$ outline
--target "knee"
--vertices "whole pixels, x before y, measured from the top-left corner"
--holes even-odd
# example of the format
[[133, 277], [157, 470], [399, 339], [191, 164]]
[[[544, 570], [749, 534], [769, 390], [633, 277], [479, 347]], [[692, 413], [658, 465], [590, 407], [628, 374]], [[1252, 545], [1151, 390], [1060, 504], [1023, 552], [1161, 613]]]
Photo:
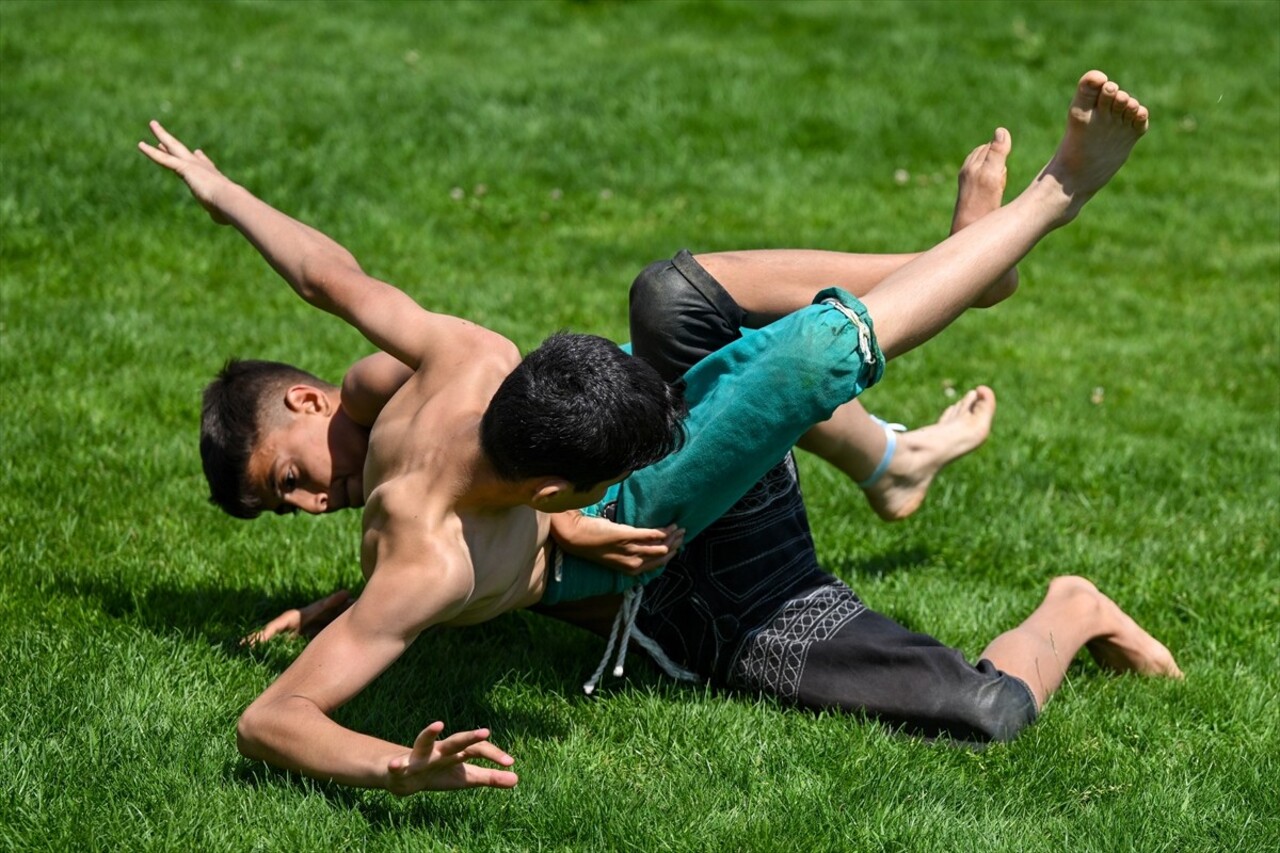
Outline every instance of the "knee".
[[661, 261], [648, 265], [636, 278], [630, 287], [629, 302], [631, 332], [633, 339], [648, 335], [664, 338], [673, 324], [679, 322], [683, 315], [682, 306], [687, 297], [688, 285], [674, 272], [670, 261]]
[[630, 330], [633, 354], [643, 358], [656, 368], [664, 380], [670, 382], [679, 378], [691, 367], [712, 351], [735, 339], [739, 333], [722, 319], [672, 265], [670, 260], [649, 265], [633, 282], [630, 293]]
[[834, 395], [839, 398], [837, 405], [855, 397], [878, 379], [879, 371], [875, 366], [878, 351], [869, 327], [854, 322], [855, 313], [850, 309], [820, 304], [804, 308], [765, 330], [770, 336], [768, 345], [771, 359], [787, 376], [807, 378], [811, 383], [821, 380], [812, 389], [828, 400]]
[[1105, 600], [1093, 583], [1083, 577], [1075, 576], [1057, 576], [1050, 581], [1046, 595], [1046, 603], [1051, 602], [1059, 606], [1070, 608], [1073, 621], [1077, 623], [1092, 623], [1100, 615]]
[[1012, 270], [989, 287], [973, 302], [973, 307], [980, 308], [989, 308], [1007, 299], [1018, 290], [1019, 280], [1016, 270]]
[[1038, 710], [1034, 697], [1030, 689], [1018, 679], [1002, 673], [999, 678], [990, 682], [975, 695], [968, 722], [981, 739], [998, 742], [1010, 741], [1037, 718]]

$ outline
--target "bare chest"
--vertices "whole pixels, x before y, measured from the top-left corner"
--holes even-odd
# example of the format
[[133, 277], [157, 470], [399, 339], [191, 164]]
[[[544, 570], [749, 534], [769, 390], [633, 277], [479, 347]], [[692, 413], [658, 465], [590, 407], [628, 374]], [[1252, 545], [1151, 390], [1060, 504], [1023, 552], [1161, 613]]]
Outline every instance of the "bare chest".
[[540, 599], [544, 588], [549, 556], [549, 523], [546, 517], [522, 506], [499, 514], [461, 515], [461, 534], [475, 574], [475, 587], [469, 603], [452, 624], [471, 624], [489, 619], [504, 612], [530, 606]]

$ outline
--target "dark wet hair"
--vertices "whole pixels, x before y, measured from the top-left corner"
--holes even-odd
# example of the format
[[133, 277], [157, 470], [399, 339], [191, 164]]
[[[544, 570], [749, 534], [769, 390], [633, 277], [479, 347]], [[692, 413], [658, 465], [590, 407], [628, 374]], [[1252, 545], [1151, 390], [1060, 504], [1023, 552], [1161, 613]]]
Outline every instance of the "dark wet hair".
[[610, 340], [590, 335], [560, 332], [542, 342], [502, 383], [481, 420], [481, 447], [499, 475], [510, 482], [538, 476], [554, 476], [568, 481], [574, 488], [582, 491], [657, 461], [684, 444], [683, 421], [687, 413], [682, 383], [667, 384], [646, 361], [629, 356]]
[[251, 489], [248, 479], [248, 466], [251, 455], [276, 416], [272, 408], [280, 404], [288, 388], [296, 384], [308, 384], [325, 390], [334, 387], [307, 372], [288, 364], [261, 360], [242, 360], [233, 358], [228, 360], [222, 369], [204, 390], [200, 434], [200, 451], [204, 473], [210, 489], [210, 501], [236, 518], [253, 519], [261, 513], [261, 502]]

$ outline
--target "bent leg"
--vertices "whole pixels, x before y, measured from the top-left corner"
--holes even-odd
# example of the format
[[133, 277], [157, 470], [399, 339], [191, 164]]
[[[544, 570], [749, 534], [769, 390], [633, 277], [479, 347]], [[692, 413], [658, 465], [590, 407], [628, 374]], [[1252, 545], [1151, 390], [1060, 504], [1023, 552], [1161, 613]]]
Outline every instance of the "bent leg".
[[637, 640], [671, 675], [686, 670], [730, 688], [765, 693], [804, 707], [864, 712], [924, 734], [975, 740], [1008, 740], [1037, 716], [1037, 704], [1029, 687], [985, 661], [974, 666], [935, 639], [910, 631], [865, 607], [849, 587], [819, 568], [794, 466], [785, 461], [773, 469], [750, 493], [679, 554], [646, 591], [635, 627]]
[[809, 304], [818, 291], [831, 286], [839, 287], [861, 298], [892, 273], [917, 257], [919, 253], [889, 254], [864, 254], [804, 249], [767, 249], [697, 254], [695, 258], [725, 289], [744, 310], [746, 327], [758, 328]]
[[741, 689], [763, 691], [807, 708], [861, 712], [925, 736], [944, 735], [964, 740], [1010, 740], [1037, 717], [1038, 708], [1029, 686], [985, 660], [971, 666], [960, 652], [927, 635], [914, 632], [867, 608], [848, 586], [832, 577], [827, 584], [789, 601], [772, 622], [753, 637], [733, 667], [732, 685]]
[[[644, 527], [659, 527], [674, 523], [686, 531], [686, 545], [725, 513], [787, 455], [798, 439], [814, 424], [828, 419], [837, 408], [879, 380], [885, 368], [869, 318], [857, 299], [842, 291], [820, 292], [821, 302], [744, 336], [705, 357], [684, 375], [689, 412], [685, 424], [686, 440], [680, 449], [613, 486], [599, 505], [582, 509], [589, 515], [607, 514], [620, 523]], [[544, 592], [543, 604], [623, 591], [659, 576], [661, 569], [633, 578], [566, 554]], [[642, 355], [641, 340], [636, 341], [636, 355]]]
[[[910, 516], [921, 504], [935, 475], [948, 463], [980, 446], [988, 434], [995, 408], [994, 396], [986, 389], [980, 389], [946, 411], [936, 424], [895, 437], [897, 445], [887, 458], [886, 431], [856, 400], [840, 406], [830, 419], [810, 429], [797, 445], [824, 458], [861, 485], [879, 469], [882, 475], [863, 486], [868, 500], [881, 519], [896, 520]], [[673, 259], [652, 263], [637, 277], [630, 291], [631, 332], [635, 354], [648, 360], [668, 382], [677, 379], [701, 359], [738, 339], [748, 322], [747, 313], [721, 284], [687, 252], [679, 252]]]
[[1072, 660], [1082, 647], [1087, 647], [1099, 664], [1114, 671], [1130, 671], [1153, 676], [1182, 677], [1181, 672], [1168, 649], [1148, 633], [1091, 583], [1083, 578], [1067, 576], [1054, 579], [1043, 602], [1021, 625], [997, 637], [982, 654], [1000, 669], [1022, 680], [1033, 690], [1039, 708], [1058, 689]]
[[686, 442], [680, 450], [621, 482], [618, 521], [643, 526], [676, 523], [686, 530], [686, 543], [726, 511], [782, 457], [811, 426], [829, 418], [835, 409], [878, 381], [884, 365], [868, 318], [859, 301], [835, 289], [818, 294], [822, 301], [739, 339], [703, 359], [684, 375], [689, 411]]

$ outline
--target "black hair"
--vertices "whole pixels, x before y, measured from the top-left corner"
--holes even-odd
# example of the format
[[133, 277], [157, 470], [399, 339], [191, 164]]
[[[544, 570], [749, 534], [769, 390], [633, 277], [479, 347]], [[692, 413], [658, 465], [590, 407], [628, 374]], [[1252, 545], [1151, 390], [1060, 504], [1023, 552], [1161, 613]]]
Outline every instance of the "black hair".
[[251, 519], [261, 514], [261, 503], [248, 482], [248, 467], [251, 455], [277, 416], [272, 407], [278, 404], [283, 409], [282, 399], [288, 388], [296, 384], [308, 384], [324, 390], [334, 387], [297, 367], [277, 362], [231, 358], [204, 390], [200, 436], [200, 451], [204, 473], [210, 489], [210, 501], [236, 518]]
[[510, 482], [540, 476], [553, 476], [566, 480], [577, 490], [587, 489], [653, 463], [680, 447], [684, 440], [683, 419], [687, 413], [682, 383], [667, 384], [645, 360], [629, 356], [612, 342], [600, 337], [561, 331], [546, 340], [505, 379], [491, 401], [481, 421], [481, 445], [498, 475]]

